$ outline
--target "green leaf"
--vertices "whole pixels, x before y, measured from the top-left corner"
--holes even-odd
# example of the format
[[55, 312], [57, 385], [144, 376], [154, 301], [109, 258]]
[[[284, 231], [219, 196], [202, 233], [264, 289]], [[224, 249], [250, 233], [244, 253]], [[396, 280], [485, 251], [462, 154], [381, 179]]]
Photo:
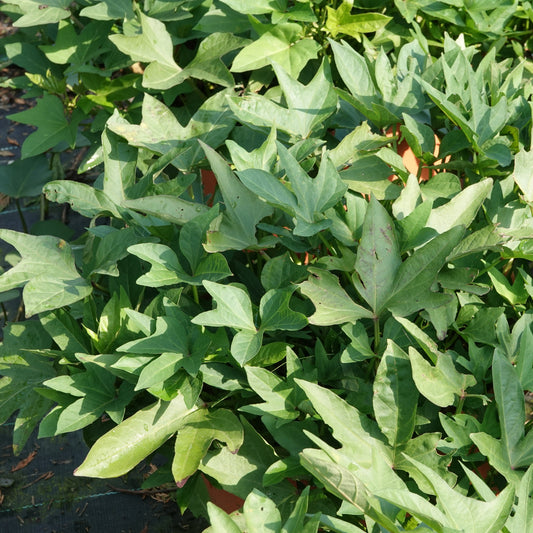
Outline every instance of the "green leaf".
[[520, 482], [520, 484], [517, 489], [518, 504], [515, 507], [514, 515], [507, 520], [506, 527], [511, 533], [527, 533], [529, 527], [533, 520], [533, 500], [531, 496], [533, 489], [533, 466], [530, 466]]
[[293, 311], [289, 307], [291, 296], [296, 287], [292, 287], [288, 289], [271, 289], [261, 298], [259, 311], [261, 318], [261, 330], [266, 331], [286, 330], [295, 331], [301, 329], [307, 325], [307, 318], [301, 313]]
[[8, 291], [14, 288], [24, 286], [23, 293], [27, 316], [69, 305], [86, 297], [91, 293], [92, 287], [86, 280], [79, 276], [75, 266], [70, 246], [63, 239], [47, 236], [33, 236], [16, 232], [11, 230], [0, 229], [0, 238], [14, 246], [22, 256], [22, 260], [15, 266], [0, 276], [0, 284], [2, 292]]
[[287, 4], [287, 0], [220, 0], [225, 4], [238, 13], [253, 15], [269, 13], [286, 10]]
[[73, 23], [64, 19], [58, 25], [57, 36], [53, 45], [41, 45], [40, 48], [46, 55], [49, 60], [57, 64], [69, 64], [67, 72], [87, 69], [89, 63], [95, 58], [103, 53], [108, 51], [109, 45], [107, 41], [107, 35], [109, 26], [102, 25], [97, 23], [90, 23], [83, 28], [81, 32], [77, 34]]
[[130, 0], [103, 0], [93, 5], [91, 5], [83, 8], [80, 12], [81, 16], [98, 20], [109, 20], [124, 19], [129, 20], [133, 19], [135, 15]]
[[[488, 502], [484, 502], [464, 496], [459, 492], [451, 487], [436, 473], [430, 468], [412, 459], [407, 459], [424, 475], [431, 484], [437, 496], [437, 502], [445, 514], [448, 522], [447, 526], [459, 531], [466, 530], [473, 533], [496, 533], [500, 531], [508, 517], [514, 501], [514, 487], [508, 486], [495, 498]], [[412, 514], [417, 515], [415, 508], [409, 510]]]
[[373, 386], [373, 404], [375, 417], [381, 430], [387, 438], [391, 446], [395, 448], [409, 441], [414, 431], [418, 397], [418, 392], [412, 377], [411, 364], [406, 353], [397, 346], [393, 341], [389, 340], [377, 370]]
[[256, 29], [260, 32], [260, 37], [240, 51], [233, 61], [231, 72], [244, 72], [256, 69], [269, 65], [272, 60], [281, 65], [293, 78], [297, 78], [303, 68], [310, 59], [316, 59], [320, 44], [309, 38], [301, 38], [302, 28], [298, 23], [282, 23], [274, 25], [256, 25]]
[[142, 33], [134, 36], [118, 35], [110, 35], [109, 38], [121, 52], [128, 55], [135, 61], [149, 63], [144, 72], [143, 79], [143, 85], [150, 88], [163, 90], [168, 89], [177, 84], [176, 80], [180, 76], [182, 69], [174, 62], [172, 38], [166, 28], [164, 23], [159, 20], [149, 17], [140, 11], [139, 15]]
[[280, 159], [280, 164], [290, 181], [292, 192], [278, 179], [266, 172], [258, 169], [250, 169], [237, 173], [241, 180], [248, 188], [274, 206], [280, 207], [295, 217], [295, 222], [294, 234], [300, 236], [311, 236], [332, 224], [325, 217], [323, 213], [338, 202], [345, 193], [347, 188], [334, 167], [332, 162], [326, 157], [322, 159], [316, 179], [310, 178], [297, 161], [284, 146], [278, 143], [278, 152]]
[[372, 453], [378, 453], [387, 460], [390, 460], [390, 453], [382, 440], [383, 438], [376, 424], [366, 417], [362, 413], [342, 399], [333, 392], [318, 385], [299, 379], [294, 379], [298, 386], [302, 388], [313, 405], [326, 424], [332, 428], [335, 439], [342, 444], [345, 453], [351, 453], [356, 464], [363, 465], [368, 468], [372, 463]]
[[37, 320], [6, 324], [3, 329], [3, 342], [0, 346], [0, 377], [0, 423], [5, 423], [13, 413], [18, 411], [13, 432], [13, 452], [16, 456], [21, 452], [29, 438], [40, 421], [53, 404], [50, 400], [46, 399], [34, 390], [46, 380], [55, 376], [56, 372], [51, 361], [43, 356], [23, 352], [29, 347], [35, 350], [40, 349], [47, 349], [51, 347], [51, 341], [50, 337]]
[[435, 366], [433, 366], [423, 358], [417, 350], [411, 347], [409, 349], [409, 358], [411, 362], [413, 378], [419, 391], [423, 395], [433, 403], [441, 407], [446, 407], [454, 404], [455, 396], [462, 397], [467, 388], [475, 385], [476, 381], [473, 376], [460, 373], [456, 369], [450, 353], [439, 353]]
[[47, 183], [43, 188], [43, 192], [50, 201], [58, 203], [63, 203], [68, 202], [71, 206], [73, 210], [86, 217], [90, 218], [101, 215], [111, 215], [118, 216], [117, 207], [104, 192], [90, 185], [69, 180], [58, 180]]
[[233, 87], [235, 84], [233, 77], [226, 66], [221, 59], [221, 57], [236, 49], [241, 48], [250, 43], [250, 40], [228, 33], [222, 33], [216, 32], [208, 35], [200, 41], [197, 54], [178, 75], [172, 81], [172, 85], [177, 85], [190, 77], [199, 79], [227, 87]]
[[271, 499], [256, 489], [254, 489], [246, 499], [243, 507], [243, 511], [248, 533], [277, 533], [281, 527], [281, 516], [277, 506]]
[[[244, 499], [256, 488], [262, 485], [263, 476], [268, 467], [278, 459], [273, 449], [264, 439], [250, 424], [246, 419], [240, 418], [244, 429], [244, 441], [237, 454], [232, 454], [227, 447], [214, 451], [210, 451], [203, 460], [199, 468], [207, 475], [216, 479], [224, 489]], [[276, 497], [280, 499], [294, 496], [294, 487], [286, 482], [276, 486]]]
[[210, 523], [212, 524], [213, 531], [223, 531], [226, 533], [242, 533], [241, 528], [234, 522], [230, 516], [221, 509], [211, 502], [209, 500], [207, 503], [207, 508], [209, 516]]
[[296, 77], [292, 77], [276, 62], [271, 62], [286, 100], [289, 111], [287, 119], [303, 138], [307, 138], [317, 129], [322, 129], [327, 118], [335, 112], [337, 104], [337, 95], [333, 85], [329, 63], [324, 59], [312, 80], [306, 85], [299, 82]]
[[138, 411], [130, 417], [98, 439], [91, 449], [82, 464], [74, 471], [74, 475], [79, 476], [105, 478], [117, 477], [126, 473], [136, 466], [139, 462], [162, 445], [169, 437], [183, 426], [186, 416], [196, 410], [196, 407], [188, 408], [182, 395], [178, 395], [175, 399], [169, 402], [158, 402]]
[[304, 265], [299, 265], [293, 262], [289, 254], [284, 254], [270, 259], [264, 266], [261, 272], [261, 283], [266, 290], [289, 287], [292, 283], [296, 283], [307, 277], [307, 269]]
[[244, 249], [257, 244], [256, 234], [256, 226], [260, 220], [272, 213], [272, 208], [260, 200], [243, 185], [235, 176], [224, 159], [208, 146], [200, 143], [214, 172], [225, 203], [225, 211], [212, 224], [207, 235], [207, 242], [205, 247], [208, 252], [222, 251], [230, 249]]
[[67, 0], [49, 0], [46, 5], [34, 0], [5, 0], [5, 3], [18, 5], [24, 15], [17, 19], [13, 26], [18, 27], [40, 26], [55, 23], [70, 16], [70, 10], [69, 12], [70, 2]]
[[102, 143], [104, 166], [103, 191], [111, 201], [120, 206], [128, 197], [127, 190], [134, 185], [137, 160], [137, 150], [126, 143], [120, 141], [118, 137], [106, 128], [102, 135]]
[[151, 267], [150, 271], [138, 278], [137, 284], [152, 287], [157, 287], [182, 283], [193, 285], [201, 285], [203, 280], [217, 281], [231, 275], [226, 259], [220, 254], [213, 254], [205, 257], [196, 268], [196, 272], [191, 275], [185, 272], [174, 251], [166, 245], [151, 243], [144, 243], [128, 247], [128, 252], [150, 263]]
[[30, 134], [26, 139], [22, 147], [22, 158], [31, 157], [42, 153], [64, 141], [72, 148], [75, 148], [78, 124], [83, 117], [82, 113], [78, 111], [73, 112], [70, 122], [65, 114], [65, 110], [63, 104], [59, 98], [55, 95], [45, 94], [37, 103], [33, 108], [17, 113], [8, 116], [9, 119], [20, 123], [32, 125], [37, 127], [37, 131]]
[[165, 154], [175, 147], [180, 152], [172, 161], [172, 165], [180, 169], [189, 169], [205, 157], [204, 152], [198, 142], [200, 140], [211, 146], [216, 147], [223, 143], [235, 124], [235, 119], [228, 106], [227, 97], [233, 91], [223, 90], [206, 99], [194, 114], [186, 126], [182, 126], [170, 109], [146, 92], [144, 96], [142, 110], [142, 120], [140, 125], [133, 125], [119, 115], [117, 110], [108, 121], [106, 126], [113, 132], [123, 137], [133, 146], [144, 147], [161, 154]]
[[273, 373], [263, 368], [259, 368], [246, 365], [245, 370], [250, 388], [265, 401], [262, 403], [246, 405], [240, 408], [240, 411], [260, 415], [270, 414], [274, 416], [278, 419], [287, 420], [293, 420], [299, 416], [299, 412], [290, 397], [293, 392], [293, 385], [284, 381]]
[[368, 33], [375, 32], [386, 26], [392, 18], [379, 13], [372, 13], [350, 14], [353, 2], [344, 0], [336, 10], [327, 6], [327, 18], [325, 27], [329, 30], [334, 38], [340, 33], [349, 35], [359, 40], [362, 33]]
[[54, 311], [43, 313], [39, 317], [40, 321], [46, 331], [62, 351], [69, 353], [81, 352], [82, 353], [88, 351], [89, 340], [83, 333], [79, 324], [71, 314], [66, 309], [58, 309]]
[[503, 451], [508, 462], [512, 469], [528, 466], [533, 458], [533, 439], [529, 434], [524, 438], [525, 410], [524, 393], [515, 368], [498, 347], [494, 352], [492, 369], [495, 399], [499, 415], [502, 438]]
[[2, 165], [0, 168], [0, 192], [13, 198], [19, 198], [31, 196], [36, 196], [41, 194], [43, 186], [51, 179], [51, 173], [48, 161], [45, 156], [38, 156], [30, 158], [14, 160], [10, 165]]
[[384, 207], [373, 197], [366, 212], [361, 239], [357, 252], [355, 268], [360, 280], [353, 276], [354, 284], [358, 291], [372, 309], [378, 316], [394, 287], [395, 277], [401, 263], [398, 245], [392, 221]]
[[436, 237], [422, 247], [418, 249], [402, 263], [395, 278], [393, 289], [389, 297], [383, 305], [397, 316], [406, 316], [422, 308], [429, 308], [436, 307], [449, 300], [449, 295], [432, 292], [431, 288], [436, 278], [438, 272], [444, 265], [448, 256], [461, 239], [464, 231], [462, 227], [455, 227]]
[[426, 226], [435, 229], [438, 233], [442, 233], [456, 226], [461, 226], [469, 227], [476, 215], [479, 209], [492, 190], [493, 180], [489, 178], [467, 187], [458, 194], [447, 203], [432, 210], [427, 221]]
[[262, 145], [250, 152], [246, 150], [236, 142], [230, 139], [225, 142], [230, 154], [232, 161], [238, 171], [249, 169], [260, 169], [270, 173], [277, 157], [276, 142], [276, 130], [273, 126], [267, 138]]
[[200, 409], [187, 416], [184, 421], [184, 426], [179, 430], [175, 443], [175, 452], [172, 467], [172, 474], [179, 487], [197, 470], [202, 460], [205, 456], [210, 446], [214, 440], [226, 443], [230, 452], [237, 453], [244, 440], [243, 427], [234, 413], [226, 409], [218, 409], [210, 412], [206, 409]]
[[346, 324], [342, 327], [342, 331], [349, 337], [350, 342], [341, 354], [341, 363], [357, 362], [376, 357], [376, 354], [372, 351], [367, 333], [364, 326], [359, 322], [352, 324]]
[[310, 323], [324, 326], [338, 324], [353, 323], [362, 318], [374, 318], [372, 312], [355, 303], [352, 299], [341, 286], [338, 278], [327, 271], [316, 268], [309, 267], [308, 270], [311, 274], [310, 278], [299, 285], [301, 292], [309, 298], [315, 306], [316, 310], [314, 314], [308, 319]]
[[254, 331], [256, 330], [253, 318], [252, 308], [250, 299], [247, 293], [241, 288], [230, 285], [223, 285], [208, 281], [204, 281], [203, 285], [212, 297], [217, 306], [214, 310], [201, 313], [192, 319], [192, 323], [213, 327], [232, 327]]
[[533, 151], [526, 151], [523, 149], [516, 154], [514, 162], [514, 171], [513, 176], [514, 180], [524, 195], [525, 200], [528, 202], [533, 202], [533, 177], [530, 169], [533, 167]]

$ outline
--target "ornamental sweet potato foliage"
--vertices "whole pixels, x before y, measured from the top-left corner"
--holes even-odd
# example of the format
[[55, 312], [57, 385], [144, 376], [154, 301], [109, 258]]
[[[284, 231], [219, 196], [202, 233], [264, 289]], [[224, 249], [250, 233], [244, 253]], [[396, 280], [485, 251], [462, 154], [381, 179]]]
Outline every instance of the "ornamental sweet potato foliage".
[[[82, 429], [90, 450], [74, 475], [105, 478], [122, 475], [156, 452], [167, 461], [144, 485], [175, 482], [177, 505], [208, 516], [214, 532], [397, 532], [409, 530], [476, 533], [529, 531], [533, 522], [533, 434], [531, 430], [533, 377], [533, 190], [532, 85], [533, 7], [525, 0], [362, 1], [284, 0], [48, 0], [3, 0], [1, 8], [19, 30], [0, 44], [3, 64], [17, 67], [23, 75], [1, 79], [2, 86], [20, 90], [35, 105], [9, 118], [35, 127], [22, 146], [22, 160], [0, 169], [0, 191], [17, 201], [43, 193], [42, 202], [64, 203], [87, 219], [85, 233], [69, 242], [50, 226], [49, 236], [0, 229], [0, 237], [18, 252], [0, 276], [1, 301], [22, 299], [27, 319], [7, 322], [0, 350], [0, 422], [14, 416], [13, 451], [18, 454], [35, 428], [43, 438]], [[230, 516], [208, 501], [205, 478], [246, 501], [241, 512]], [[79, 179], [64, 179], [62, 164], [72, 148], [79, 158]]]

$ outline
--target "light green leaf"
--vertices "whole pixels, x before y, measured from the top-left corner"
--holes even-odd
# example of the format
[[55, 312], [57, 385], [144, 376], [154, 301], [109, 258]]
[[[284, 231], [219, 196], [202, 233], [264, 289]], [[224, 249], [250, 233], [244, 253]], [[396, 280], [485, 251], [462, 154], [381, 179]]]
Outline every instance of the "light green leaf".
[[234, 522], [230, 516], [221, 509], [211, 502], [210, 501], [206, 503], [209, 516], [210, 523], [212, 524], [212, 532], [219, 531], [227, 533], [242, 533], [241, 528]]
[[243, 507], [243, 511], [246, 523], [248, 533], [279, 533], [281, 525], [281, 515], [276, 505], [272, 500], [256, 489], [254, 489], [246, 499]]
[[110, 35], [109, 38], [121, 52], [128, 55], [135, 61], [149, 63], [143, 74], [143, 86], [158, 89], [168, 89], [177, 84], [175, 80], [179, 77], [182, 69], [174, 62], [172, 38], [166, 28], [164, 23], [159, 20], [150, 17], [141, 12], [139, 14], [142, 33], [136, 36], [116, 35]]
[[177, 76], [172, 79], [172, 85], [177, 85], [181, 83], [189, 77], [196, 78], [227, 87], [233, 87], [235, 84], [233, 77], [224, 63], [222, 62], [221, 57], [236, 49], [241, 48], [249, 43], [250, 40], [235, 35], [231, 33], [217, 33], [208, 34], [200, 43], [197, 54]]
[[370, 13], [350, 14], [353, 3], [353, 1], [345, 1], [336, 9], [327, 6], [327, 14], [326, 27], [331, 33], [334, 38], [340, 33], [352, 36], [359, 40], [362, 33], [368, 33], [375, 32], [386, 26], [392, 18], [379, 13]]
[[295, 79], [310, 59], [316, 59], [320, 44], [309, 38], [301, 38], [301, 25], [294, 23], [282, 23], [274, 25], [267, 25], [259, 30], [261, 34], [259, 38], [240, 51], [233, 61], [231, 72], [244, 72], [257, 69], [269, 65], [272, 60], [278, 63]]
[[343, 196], [347, 189], [329, 158], [324, 157], [321, 162], [317, 176], [311, 179], [291, 154], [282, 144], [278, 143], [278, 152], [280, 159], [280, 165], [290, 181], [292, 192], [276, 178], [261, 170], [257, 169], [246, 170], [237, 173], [246, 187], [265, 199], [268, 203], [282, 208], [295, 218], [294, 234], [301, 236], [311, 236], [331, 225], [323, 213], [338, 202]]
[[225, 443], [231, 453], [237, 453], [244, 440], [243, 427], [234, 413], [226, 409], [217, 409], [211, 412], [206, 409], [200, 409], [187, 416], [184, 420], [184, 426], [179, 430], [175, 443], [175, 452], [172, 465], [172, 473], [178, 487], [182, 487], [185, 482], [197, 469], [208, 450], [214, 440]]
[[309, 267], [308, 270], [311, 274], [310, 278], [299, 285], [301, 292], [311, 299], [316, 309], [315, 313], [308, 319], [311, 324], [324, 325], [344, 324], [345, 322], [353, 323], [362, 318], [374, 318], [372, 312], [355, 303], [341, 286], [338, 278], [334, 275], [326, 271], [317, 268]]
[[13, 25], [16, 27], [23, 27], [40, 26], [48, 24], [53, 24], [70, 16], [70, 12], [69, 7], [71, 3], [67, 0], [49, 0], [46, 4], [42, 4], [33, 0], [5, 0], [3, 3], [14, 4], [20, 8], [23, 14]]
[[231, 89], [218, 92], [206, 99], [192, 117], [186, 126], [182, 126], [169, 108], [147, 93], [144, 94], [141, 125], [133, 125], [119, 115], [117, 110], [108, 121], [106, 126], [113, 132], [123, 137], [133, 146], [144, 147], [161, 154], [166, 154], [173, 148], [181, 151], [172, 161], [172, 165], [180, 169], [189, 169], [205, 157], [204, 152], [198, 143], [199, 139], [211, 146], [216, 147], [223, 143], [235, 124], [235, 119], [227, 104], [227, 96], [232, 93]]
[[[244, 428], [244, 441], [237, 454], [232, 454], [226, 446], [216, 451], [209, 451], [199, 467], [201, 471], [217, 480], [224, 489], [240, 497], [245, 499], [252, 490], [262, 485], [263, 476], [267, 468], [278, 459], [273, 449], [253, 427], [243, 417], [241, 421]], [[293, 496], [294, 488], [288, 482], [280, 484], [276, 487], [277, 497], [281, 498]]]
[[460, 373], [456, 369], [450, 353], [440, 353], [437, 358], [436, 366], [433, 366], [423, 358], [417, 350], [409, 346], [409, 358], [411, 362], [413, 377], [416, 386], [422, 395], [423, 395], [433, 403], [442, 407], [453, 405], [456, 396], [463, 396], [467, 388], [475, 385], [476, 381], [473, 376]]
[[214, 310], [201, 313], [192, 319], [192, 323], [213, 327], [233, 327], [248, 330], [255, 332], [256, 328], [254, 323], [251, 302], [247, 293], [241, 288], [230, 285], [223, 285], [208, 281], [204, 281], [203, 285], [212, 297], [217, 306]]
[[452, 228], [461, 225], [469, 228], [479, 209], [492, 190], [493, 180], [489, 178], [467, 187], [445, 204], [432, 210], [427, 221], [426, 226], [435, 229], [438, 233], [443, 233]]
[[3, 292], [19, 287], [24, 286], [23, 293], [27, 317], [41, 312], [59, 308], [73, 303], [82, 299], [90, 294], [92, 289], [89, 283], [78, 274], [70, 246], [61, 239], [49, 236], [34, 236], [20, 233], [10, 230], [0, 229], [0, 238], [14, 246], [22, 256], [22, 260], [15, 266], [0, 276], [0, 285]]
[[207, 212], [209, 209], [206, 205], [184, 200], [175, 196], [167, 195], [157, 195], [153, 196], [146, 196], [133, 200], [128, 200], [124, 201], [124, 206], [133, 210], [141, 212], [178, 225], [183, 225], [191, 220], [200, 214]]
[[303, 138], [307, 138], [317, 129], [322, 129], [327, 118], [336, 111], [337, 101], [337, 95], [333, 86], [329, 64], [325, 58], [312, 80], [306, 85], [299, 82], [295, 77], [291, 77], [277, 62], [271, 62], [286, 100], [289, 111], [287, 119]]
[[533, 499], [531, 496], [533, 493], [533, 465], [528, 468], [517, 489], [518, 504], [515, 507], [514, 515], [507, 520], [506, 527], [510, 533], [527, 533], [533, 521]]
[[335, 439], [342, 444], [345, 453], [350, 453], [357, 465], [367, 468], [373, 464], [372, 453], [379, 453], [382, 458], [390, 463], [390, 451], [382, 440], [383, 438], [376, 424], [333, 392], [318, 385], [299, 379], [294, 380], [304, 391], [316, 410], [320, 415], [325, 423], [332, 428]]
[[[459, 531], [468, 531], [474, 533], [496, 533], [500, 531], [508, 517], [514, 501], [514, 491], [512, 486], [508, 486], [495, 498], [489, 502], [485, 502], [464, 496], [459, 492], [451, 487], [436, 473], [430, 468], [410, 458], [407, 458], [427, 479], [432, 485], [437, 496], [438, 504], [445, 514], [448, 521], [447, 525]], [[412, 512], [416, 517], [416, 512], [413, 508]]]
[[80, 11], [80, 15], [97, 20], [133, 19], [135, 15], [130, 0], [102, 0], [96, 4], [85, 7]]
[[196, 407], [188, 408], [182, 395], [178, 395], [175, 399], [169, 402], [158, 402], [137, 412], [97, 440], [90, 450], [82, 464], [75, 470], [74, 475], [80, 476], [104, 478], [117, 477], [126, 473], [136, 466], [139, 462], [162, 445], [169, 437], [183, 426], [186, 416], [196, 410]]
[[355, 287], [368, 304], [373, 310], [378, 316], [393, 289], [396, 274], [401, 264], [401, 260], [397, 241], [392, 221], [384, 207], [373, 197], [366, 212], [361, 239], [357, 252], [355, 269], [360, 278], [353, 277]]
[[127, 197], [127, 190], [135, 184], [137, 156], [137, 150], [126, 143], [120, 141], [120, 139], [106, 128], [102, 134], [102, 143], [104, 166], [103, 193], [113, 202], [120, 206]]
[[533, 435], [530, 431], [526, 437], [524, 428], [525, 420], [525, 408], [524, 393], [516, 369], [498, 347], [494, 352], [492, 369], [495, 399], [499, 415], [502, 438], [503, 451], [508, 462], [512, 469], [528, 466], [533, 459]]
[[375, 417], [381, 430], [388, 440], [390, 445], [395, 448], [409, 441], [414, 431], [417, 407], [418, 393], [412, 375], [411, 366], [408, 355], [396, 345], [393, 341], [389, 340], [377, 370], [373, 386], [373, 404]]
[[212, 223], [207, 235], [207, 242], [205, 247], [208, 252], [222, 251], [230, 249], [236, 249], [241, 250], [257, 244], [256, 234], [256, 226], [260, 220], [272, 213], [272, 208], [263, 202], [245, 187], [235, 176], [224, 159], [208, 146], [200, 143], [217, 178], [218, 184], [225, 202], [225, 211]]
[[88, 218], [103, 215], [107, 215], [120, 216], [117, 207], [104, 192], [90, 185], [69, 180], [58, 180], [47, 183], [43, 188], [43, 192], [50, 201], [58, 203], [63, 203], [68, 202], [71, 206], [73, 210]]
[[220, 0], [225, 4], [238, 13], [253, 15], [270, 13], [279, 11], [281, 12], [285, 10], [287, 6], [287, 0]]
[[528, 202], [533, 202], [533, 151], [526, 151], [523, 149], [516, 154], [514, 162], [514, 171], [513, 176], [514, 180], [524, 195], [525, 200]]
[[270, 414], [279, 419], [286, 420], [293, 420], [299, 416], [299, 412], [291, 400], [290, 397], [293, 392], [293, 385], [284, 381], [273, 373], [263, 368], [259, 368], [246, 365], [245, 370], [250, 388], [265, 401], [257, 404], [246, 405], [240, 408], [240, 411], [260, 415]]

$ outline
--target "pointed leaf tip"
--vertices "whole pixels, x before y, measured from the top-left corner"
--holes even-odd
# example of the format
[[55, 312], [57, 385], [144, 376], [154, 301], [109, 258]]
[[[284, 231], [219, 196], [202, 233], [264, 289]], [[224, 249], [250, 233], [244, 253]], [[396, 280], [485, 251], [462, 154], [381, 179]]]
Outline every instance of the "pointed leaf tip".
[[183, 488], [186, 483], [190, 477], [191, 476], [188, 476], [184, 478], [183, 479], [176, 482], [176, 486], [179, 488]]

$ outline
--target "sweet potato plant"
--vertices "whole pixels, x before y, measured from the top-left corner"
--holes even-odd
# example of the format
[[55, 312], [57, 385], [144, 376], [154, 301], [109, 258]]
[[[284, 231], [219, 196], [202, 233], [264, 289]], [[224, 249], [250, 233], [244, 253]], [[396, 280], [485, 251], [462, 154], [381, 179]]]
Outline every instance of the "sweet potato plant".
[[[25, 178], [18, 197], [33, 196], [41, 187], [47, 201], [65, 203], [87, 218], [87, 231], [75, 241], [0, 229], [0, 238], [14, 247], [21, 258], [0, 276], [3, 299], [22, 297], [27, 319], [6, 324], [0, 355], [0, 421], [14, 417], [13, 451], [19, 453], [35, 427], [43, 438], [83, 429], [90, 450], [73, 475], [104, 478], [122, 475], [156, 452], [168, 460], [145, 484], [175, 483], [177, 505], [210, 517], [211, 531], [286, 532], [528, 532], [533, 522], [533, 441], [531, 400], [533, 387], [533, 165], [531, 56], [533, 7], [524, 0], [369, 1], [277, 0], [38, 0], [4, 0], [1, 8], [20, 30], [1, 44], [5, 60], [25, 69], [25, 77], [2, 80], [3, 85], [24, 90], [35, 106], [10, 118], [37, 127], [24, 143], [18, 172], [0, 173], [0, 192]], [[245, 500], [242, 512], [230, 516], [207, 501], [206, 479]], [[58, 164], [68, 148], [85, 151], [78, 180], [55, 179], [45, 166]], [[408, 171], [401, 156], [407, 146], [418, 166]], [[89, 168], [99, 176], [92, 182], [82, 177]]]

